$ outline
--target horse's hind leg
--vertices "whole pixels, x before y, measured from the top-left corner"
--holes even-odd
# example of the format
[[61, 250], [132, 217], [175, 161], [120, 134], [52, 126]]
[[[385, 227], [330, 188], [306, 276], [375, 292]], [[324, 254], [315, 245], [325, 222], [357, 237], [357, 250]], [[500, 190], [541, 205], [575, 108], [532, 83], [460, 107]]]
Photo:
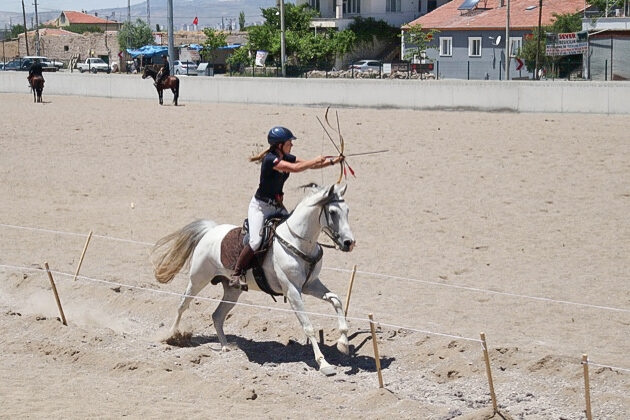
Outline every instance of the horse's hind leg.
[[235, 305], [242, 291], [238, 288], [228, 286], [228, 280], [226, 277], [222, 282], [224, 293], [222, 300], [217, 307], [212, 316], [217, 335], [223, 351], [229, 351], [226, 337], [224, 333], [223, 326], [226, 316]]
[[189, 306], [191, 301], [209, 282], [211, 278], [208, 273], [197, 271], [195, 272], [191, 272], [189, 283], [184, 296], [181, 301], [177, 311], [177, 315], [170, 331], [172, 336], [179, 331], [179, 324], [183, 314]]
[[179, 91], [178, 87], [171, 89], [173, 93], [174, 96], [173, 103], [176, 107], [178, 105], [178, 101]]
[[330, 291], [327, 287], [322, 284], [320, 280], [317, 278], [308, 282], [303, 289], [303, 293], [331, 303], [337, 314], [339, 333], [340, 331], [340, 337], [337, 342], [337, 347], [339, 351], [345, 354], [349, 354], [349, 342], [347, 337], [348, 327], [343, 309], [342, 304], [338, 296]]

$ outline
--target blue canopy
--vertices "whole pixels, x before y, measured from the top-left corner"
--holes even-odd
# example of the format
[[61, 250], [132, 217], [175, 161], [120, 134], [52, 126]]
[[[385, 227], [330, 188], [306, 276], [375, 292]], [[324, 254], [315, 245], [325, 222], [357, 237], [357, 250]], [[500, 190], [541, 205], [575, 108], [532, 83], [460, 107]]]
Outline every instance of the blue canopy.
[[[179, 47], [185, 47], [199, 51], [204, 48], [202, 47], [204, 46], [197, 44], [187, 44], [189, 45], [184, 44]], [[218, 49], [234, 49], [238, 48], [242, 45], [240, 44], [231, 44], [233, 45], [221, 46], [223, 47], [218, 47]]]
[[134, 58], [135, 58], [141, 55], [145, 57], [151, 57], [155, 56], [168, 55], [168, 47], [164, 46], [159, 46], [147, 45], [137, 49], [127, 49], [126, 51]]

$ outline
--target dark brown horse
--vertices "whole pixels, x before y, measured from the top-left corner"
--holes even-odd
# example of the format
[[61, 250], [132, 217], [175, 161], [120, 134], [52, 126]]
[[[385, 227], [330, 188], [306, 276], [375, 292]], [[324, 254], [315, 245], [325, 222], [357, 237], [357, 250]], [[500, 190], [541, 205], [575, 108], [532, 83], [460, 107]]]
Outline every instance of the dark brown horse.
[[39, 75], [33, 75], [30, 81], [31, 87], [33, 94], [34, 98], [34, 102], [38, 102], [41, 103], [42, 101], [42, 94], [44, 86], [44, 80], [43, 76]]
[[[163, 90], [167, 89], [171, 89], [174, 95], [173, 103], [176, 107], [178, 105], [179, 89], [179, 79], [174, 76], [170, 76], [165, 79], [159, 82], [156, 87], [158, 93], [160, 105], [163, 105]], [[143, 73], [142, 78], [145, 79], [150, 76], [155, 82], [158, 72], [150, 66], [146, 66]]]

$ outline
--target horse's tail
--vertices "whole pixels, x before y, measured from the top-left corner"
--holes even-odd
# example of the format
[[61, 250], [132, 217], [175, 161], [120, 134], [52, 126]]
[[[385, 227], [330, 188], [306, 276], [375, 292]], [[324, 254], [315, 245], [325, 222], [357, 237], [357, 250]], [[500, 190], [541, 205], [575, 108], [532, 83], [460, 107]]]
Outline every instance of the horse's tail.
[[196, 220], [181, 229], [158, 240], [151, 254], [155, 256], [154, 269], [154, 274], [157, 281], [161, 283], [169, 283], [188, 261], [193, 251], [201, 239], [212, 227], [217, 226], [214, 222], [207, 220]]

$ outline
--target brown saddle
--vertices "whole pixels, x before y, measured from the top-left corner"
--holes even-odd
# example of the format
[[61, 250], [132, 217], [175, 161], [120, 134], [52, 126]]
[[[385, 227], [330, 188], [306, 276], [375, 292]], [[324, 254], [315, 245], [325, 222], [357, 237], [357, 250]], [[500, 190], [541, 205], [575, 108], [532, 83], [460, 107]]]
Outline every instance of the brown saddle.
[[[221, 262], [224, 267], [230, 270], [234, 270], [238, 257], [244, 246], [244, 241], [245, 233], [242, 227], [238, 227], [231, 230], [226, 234], [221, 243]], [[273, 229], [271, 229], [271, 234], [267, 235], [258, 251], [254, 255], [249, 267], [244, 267], [246, 271], [251, 269], [255, 280], [260, 290], [273, 296], [280, 296], [283, 294], [274, 291], [269, 285], [262, 268], [262, 264], [273, 238]]]

